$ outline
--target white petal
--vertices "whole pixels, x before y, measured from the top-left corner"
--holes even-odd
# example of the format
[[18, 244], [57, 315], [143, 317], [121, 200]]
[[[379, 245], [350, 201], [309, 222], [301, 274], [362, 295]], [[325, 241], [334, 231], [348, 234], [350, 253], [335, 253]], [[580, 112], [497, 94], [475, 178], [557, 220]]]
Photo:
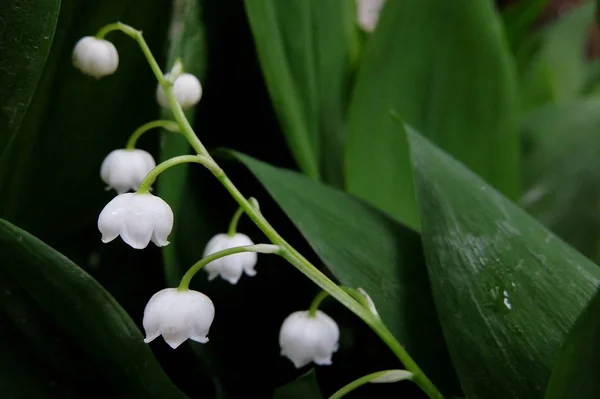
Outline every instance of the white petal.
[[159, 197], [153, 196], [153, 204], [151, 214], [154, 225], [153, 228], [152, 241], [159, 247], [165, 246], [169, 244], [168, 237], [172, 230], [174, 219], [174, 215], [169, 205]]
[[146, 335], [144, 342], [149, 343], [160, 335], [160, 322], [162, 313], [165, 303], [163, 299], [171, 294], [176, 289], [168, 288], [160, 291], [152, 296], [144, 310], [143, 325]]
[[217, 234], [209, 240], [205, 247], [203, 254], [203, 257], [206, 257], [226, 248], [223, 243], [225, 240], [226, 242], [228, 237], [227, 234]]
[[151, 240], [154, 224], [146, 212], [142, 213], [135, 209], [132, 209], [126, 214], [121, 233], [121, 237], [123, 241], [135, 249], [143, 249], [147, 247]]
[[102, 235], [102, 241], [105, 243], [112, 241], [122, 232], [125, 215], [129, 207], [132, 200], [132, 193], [125, 194], [121, 194], [117, 196], [107, 204], [101, 212], [98, 219], [98, 228]]
[[280, 330], [279, 341], [281, 349], [281, 354], [289, 358], [293, 363], [296, 368], [302, 367], [309, 363], [313, 357], [313, 352], [310, 343], [307, 339], [306, 334], [307, 327], [308, 311], [297, 311], [288, 316], [284, 321]]
[[141, 182], [148, 173], [155, 165], [155, 163], [151, 155], [145, 151], [137, 149], [129, 150], [123, 149], [119, 149], [113, 151], [106, 157], [101, 166], [101, 177], [106, 184], [120, 193], [126, 192], [132, 190], [137, 190]]
[[[252, 276], [256, 275], [254, 268], [257, 262], [257, 252], [245, 252], [226, 257], [225, 259], [235, 258], [242, 266], [247, 275]], [[227, 244], [227, 247], [230, 248], [242, 246], [250, 246], [255, 244], [247, 235], [240, 233], [236, 233], [233, 237], [229, 237]]]
[[171, 348], [175, 349], [188, 339], [190, 335], [190, 326], [186, 326], [176, 330], [171, 330], [167, 328], [165, 329], [161, 329], [162, 335], [165, 341]]
[[196, 291], [188, 291], [189, 300], [191, 301], [188, 313], [188, 317], [191, 321], [192, 325], [190, 339], [202, 343], [208, 342], [208, 334], [214, 318], [215, 310], [214, 305], [208, 296]]
[[384, 4], [385, 0], [357, 0], [357, 13], [358, 23], [362, 29], [368, 32], [374, 31], [379, 19], [380, 12]]
[[143, 194], [133, 193], [131, 203], [124, 214], [123, 229], [121, 233], [121, 238], [129, 245], [136, 249], [144, 249], [149, 243], [153, 234], [154, 224], [152, 217], [152, 199], [154, 196], [150, 194]]
[[172, 298], [163, 311], [160, 326], [160, 330], [164, 339], [172, 348], [176, 348], [187, 339], [193, 336], [200, 341], [204, 341], [214, 317], [214, 306], [209, 298], [203, 294], [196, 291], [176, 291], [176, 297]]
[[211, 262], [210, 262], [204, 266], [203, 270], [209, 274], [209, 280], [211, 280], [217, 276], [219, 275], [220, 265], [222, 259], [218, 259]]
[[297, 367], [301, 367], [311, 360], [320, 365], [327, 365], [331, 364], [331, 357], [337, 348], [339, 337], [339, 329], [334, 321], [328, 316], [319, 310], [314, 317], [309, 317], [308, 311], [299, 311], [291, 314], [283, 323], [280, 332], [280, 344], [283, 354], [292, 360]]
[[98, 78], [114, 73], [118, 66], [118, 53], [114, 45], [110, 42], [106, 40], [88, 36], [79, 40], [75, 46], [72, 55], [74, 66], [80, 70], [85, 74]]
[[173, 92], [176, 99], [183, 109], [189, 108], [198, 103], [202, 95], [202, 88], [198, 79], [193, 75], [188, 73], [184, 73], [175, 80], [173, 87]]
[[141, 183], [146, 176], [155, 166], [154, 160], [150, 154], [143, 150], [137, 149], [128, 151], [130, 152], [129, 166], [128, 164], [130, 178], [131, 182], [131, 189], [136, 190], [138, 189]]
[[119, 149], [113, 151], [107, 155], [101, 166], [101, 178], [110, 188], [114, 188], [119, 194], [129, 191], [131, 188], [131, 174], [128, 170], [128, 158], [127, 151], [123, 149]]
[[252, 266], [249, 265], [244, 267], [244, 271], [246, 274], [247, 275], [251, 277], [255, 276], [257, 273], [253, 266]]
[[242, 254], [234, 254], [222, 258], [221, 261], [220, 266], [218, 270], [222, 278], [226, 280], [232, 284], [236, 284], [241, 277], [244, 271], [243, 264], [243, 260], [237, 256]]

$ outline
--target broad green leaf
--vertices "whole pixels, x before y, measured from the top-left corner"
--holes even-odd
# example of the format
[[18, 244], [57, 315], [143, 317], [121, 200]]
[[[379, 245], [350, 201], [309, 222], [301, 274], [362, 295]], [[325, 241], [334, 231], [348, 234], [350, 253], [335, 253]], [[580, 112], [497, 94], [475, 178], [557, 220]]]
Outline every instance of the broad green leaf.
[[309, 371], [295, 380], [283, 386], [276, 389], [273, 396], [273, 399], [322, 399], [323, 397], [318, 385], [314, 368]]
[[2, 18], [0, 25], [0, 141], [0, 189], [6, 190], [3, 184], [3, 176], [8, 170], [7, 162], [21, 124], [35, 91], [49, 52], [57, 22], [61, 0], [41, 0], [32, 2], [21, 0], [4, 0], [0, 5], [0, 14]]
[[[181, 59], [186, 72], [194, 74], [203, 82], [207, 63], [206, 54], [204, 31], [201, 21], [202, 11], [200, 0], [185, 0], [174, 3], [174, 8], [171, 21], [171, 32], [168, 55], [167, 70], [171, 68], [177, 59]], [[180, 226], [179, 220], [190, 216], [182, 213], [183, 199], [186, 195], [186, 187], [189, 183], [188, 175], [189, 165], [184, 164], [163, 173], [158, 180], [158, 193], [171, 207], [176, 217], [176, 226]], [[189, 154], [190, 150], [189, 144], [183, 135], [162, 130], [160, 153], [160, 162], [179, 155]], [[169, 285], [173, 286], [177, 284], [184, 271], [178, 261], [176, 251], [176, 246], [163, 247], [163, 254], [166, 280]], [[174, 119], [170, 110], [162, 109], [161, 114], [163, 119]], [[170, 241], [177, 242], [180, 230], [176, 227], [170, 237]], [[194, 119], [194, 108], [185, 112], [187, 118], [192, 124]]]
[[376, 209], [347, 194], [312, 180], [292, 171], [276, 168], [239, 153], [234, 153], [235, 157], [243, 163], [259, 180], [297, 227], [334, 276], [344, 285], [364, 289], [371, 297], [381, 317], [392, 332], [436, 383], [450, 390], [454, 389], [452, 367], [449, 361], [430, 294], [429, 285], [423, 258], [420, 239], [417, 233], [403, 226]]
[[346, 179], [348, 191], [374, 204], [409, 226], [418, 229], [418, 214], [415, 202], [406, 138], [389, 114], [394, 111], [510, 197], [515, 199], [519, 192], [519, 139], [516, 125], [516, 87], [513, 60], [505, 44], [500, 22], [491, 1], [464, 0], [458, 8], [454, 2], [445, 0], [404, 0], [385, 2], [377, 28], [367, 44], [350, 106], [346, 158]]
[[246, 0], [245, 4], [263, 73], [271, 98], [289, 145], [301, 169], [310, 176], [323, 179], [338, 186], [343, 186], [343, 158], [345, 105], [347, 96], [351, 59], [358, 52], [359, 38], [355, 23], [354, 2], [343, 0], [322, 1], [318, 0], [290, 0], [285, 2], [273, 0]]
[[600, 283], [600, 269], [562, 241], [473, 173], [417, 133], [408, 134], [422, 226], [422, 236], [433, 295], [448, 346], [466, 396], [470, 398], [534, 398], [542, 396], [559, 350], [566, 335]]
[[[559, 102], [576, 98], [583, 88], [586, 80], [585, 49], [595, 10], [595, 2], [587, 0], [575, 6], [557, 20], [546, 26], [537, 35], [536, 40], [537, 51], [530, 48], [522, 49], [530, 60], [523, 69], [520, 78], [522, 107], [526, 109], [533, 108], [547, 102]], [[535, 54], [532, 58], [530, 54]]]
[[[93, 35], [105, 24], [121, 20], [143, 30], [150, 47], [156, 51], [156, 43], [166, 34], [167, 22], [164, 17], [169, 9], [169, 2], [148, 2], [140, 0], [94, 2], [82, 7], [77, 0], [62, 0], [58, 25], [50, 53], [36, 91], [11, 149], [1, 184], [3, 188], [0, 198], [0, 216], [18, 225], [54, 245], [67, 237], [80, 236], [82, 231], [95, 223], [100, 209], [115, 193], [104, 192], [104, 185], [99, 176], [99, 168], [104, 157], [112, 150], [124, 146], [129, 136], [139, 125], [157, 117], [157, 107], [155, 97], [156, 81], [139, 48], [133, 40], [118, 32], [110, 33], [107, 38], [115, 43], [120, 55], [119, 69], [112, 75], [98, 80], [84, 75], [72, 65], [72, 48], [82, 36]], [[148, 149], [147, 138], [142, 138], [140, 145]]]
[[526, 172], [525, 177], [527, 190], [522, 198], [522, 204], [533, 216], [544, 224], [553, 232], [596, 262], [600, 261], [600, 215], [597, 210], [600, 199], [600, 188], [598, 184], [600, 176], [598, 128], [600, 124], [600, 98], [589, 98], [576, 100], [557, 105], [548, 105], [525, 116], [523, 124], [523, 128], [530, 150], [525, 160]]
[[600, 367], [600, 294], [597, 293], [580, 317], [567, 338], [552, 373], [545, 395], [545, 399], [565, 399], [569, 398], [592, 399], [600, 397], [600, 381], [598, 377], [598, 371]]
[[0, 219], [0, 262], [2, 272], [7, 274], [21, 285], [44, 311], [50, 317], [63, 329], [69, 333], [71, 339], [85, 348], [85, 354], [93, 358], [106, 372], [106, 376], [114, 385], [115, 391], [122, 397], [184, 398], [185, 397], [170, 381], [154, 357], [148, 345], [143, 342], [143, 337], [138, 328], [116, 301], [90, 276], [65, 257], [31, 235], [6, 221]]

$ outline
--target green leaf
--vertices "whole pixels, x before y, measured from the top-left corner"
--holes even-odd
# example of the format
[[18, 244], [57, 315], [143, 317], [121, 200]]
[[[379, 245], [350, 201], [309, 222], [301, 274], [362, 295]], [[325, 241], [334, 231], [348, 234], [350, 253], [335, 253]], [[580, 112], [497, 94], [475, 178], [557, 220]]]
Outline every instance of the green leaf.
[[82, 345], [85, 349], [85, 353], [104, 366], [107, 376], [114, 385], [115, 390], [122, 397], [184, 398], [185, 397], [170, 381], [154, 357], [148, 345], [143, 342], [143, 337], [136, 325], [114, 299], [90, 276], [65, 257], [31, 235], [6, 221], [0, 219], [0, 263], [2, 270], [21, 285], [37, 303], [60, 327], [68, 332], [72, 340]]
[[273, 395], [273, 399], [322, 399], [323, 397], [318, 385], [314, 368], [309, 371], [295, 380], [275, 390]]
[[[202, 82], [205, 75], [207, 60], [204, 28], [201, 22], [202, 12], [202, 7], [199, 0], [185, 0], [180, 2], [175, 2], [171, 23], [171, 34], [168, 53], [167, 70], [171, 68], [179, 57], [183, 63], [184, 70], [198, 77]], [[159, 178], [157, 186], [159, 195], [170, 205], [176, 218], [175, 228], [170, 237], [171, 242], [177, 242], [180, 232], [179, 226], [182, 219], [191, 217], [182, 211], [183, 203], [187, 193], [189, 165], [185, 164], [165, 171]], [[163, 130], [161, 136], [160, 161], [164, 161], [178, 155], [188, 154], [190, 150], [189, 144], [183, 135]], [[176, 246], [170, 245], [162, 249], [164, 261], [165, 274], [167, 283], [171, 286], [177, 285], [184, 271], [178, 260]], [[174, 119], [170, 110], [161, 109], [161, 119]], [[194, 109], [184, 111], [191, 124], [194, 118]]]
[[53, 38], [60, 7], [60, 0], [41, 0], [32, 2], [20, 0], [4, 0], [0, 6], [0, 15], [2, 15], [2, 34], [0, 34], [0, 97], [0, 186], [2, 181], [2, 175], [6, 172], [8, 156], [18, 133], [21, 122], [27, 110], [36, 88], [49, 52]]
[[560, 353], [547, 388], [545, 399], [564, 399], [568, 398], [591, 399], [600, 397], [600, 381], [597, 376], [600, 368], [600, 290], [581, 315], [568, 337]]
[[454, 2], [443, 0], [404, 0], [385, 2], [378, 26], [366, 46], [349, 112], [346, 158], [346, 178], [348, 191], [374, 204], [409, 226], [418, 229], [418, 214], [415, 202], [406, 138], [390, 115], [390, 110], [395, 112], [513, 199], [519, 194], [519, 140], [515, 114], [516, 86], [513, 61], [505, 44], [500, 22], [491, 1], [466, 0], [458, 8]]
[[535, 217], [556, 234], [596, 262], [600, 262], [600, 215], [597, 210], [600, 199], [600, 188], [598, 184], [600, 176], [598, 129], [600, 122], [600, 98], [588, 98], [575, 100], [556, 105], [548, 105], [525, 116], [523, 126], [530, 152], [525, 159], [526, 172], [525, 177], [527, 190], [522, 199], [522, 205]]
[[359, 42], [358, 32], [355, 26], [355, 2], [342, 0], [323, 1], [319, 0], [291, 0], [283, 2], [274, 0], [246, 0], [245, 4], [263, 73], [271, 98], [289, 145], [301, 169], [310, 176], [323, 179], [338, 186], [343, 186], [343, 156], [345, 108], [351, 60], [357, 54]]
[[409, 139], [422, 226], [422, 236], [433, 295], [448, 346], [466, 396], [473, 398], [534, 398], [542, 396], [559, 349], [567, 333], [599, 285], [600, 269], [559, 239], [519, 208], [493, 189], [480, 178], [417, 133], [410, 132]]
[[537, 34], [536, 40], [537, 52], [528, 47], [523, 49], [528, 59], [532, 53], [534, 56], [526, 65], [521, 74], [521, 97], [522, 107], [526, 109], [533, 108], [547, 102], [559, 102], [575, 98], [582, 90], [586, 81], [585, 49], [595, 10], [595, 5], [593, 1], [587, 0], [575, 6], [557, 20], [546, 27]]
[[419, 364], [436, 383], [448, 389], [454, 389], [452, 367], [449, 361], [430, 294], [428, 281], [418, 234], [403, 226], [381, 212], [347, 194], [319, 183], [292, 171], [276, 168], [239, 153], [234, 153], [235, 157], [249, 168], [293, 222], [340, 283], [355, 288], [363, 288], [370, 296], [383, 320], [395, 336], [407, 349]]

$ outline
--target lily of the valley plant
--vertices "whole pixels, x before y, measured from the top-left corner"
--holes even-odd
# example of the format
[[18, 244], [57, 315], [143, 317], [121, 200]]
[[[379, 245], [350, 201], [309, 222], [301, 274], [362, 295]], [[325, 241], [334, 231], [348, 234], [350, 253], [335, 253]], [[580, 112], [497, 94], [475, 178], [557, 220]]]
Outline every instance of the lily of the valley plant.
[[[189, 289], [189, 283], [196, 273], [204, 268], [210, 281], [218, 276], [235, 285], [244, 274], [248, 277], [256, 276], [257, 253], [280, 255], [303, 273], [322, 289], [308, 309], [294, 312], [283, 321], [279, 337], [281, 351], [298, 369], [312, 362], [318, 365], [329, 365], [338, 347], [340, 332], [335, 320], [317, 308], [324, 298], [332, 296], [363, 320], [382, 338], [408, 371], [401, 371], [402, 378], [383, 378], [388, 375], [398, 375], [398, 370], [386, 371], [363, 377], [360, 381], [387, 382], [411, 379], [431, 398], [442, 398], [440, 393], [391, 333], [379, 317], [371, 299], [363, 290], [338, 286], [323, 274], [286, 241], [265, 218], [260, 211], [257, 201], [243, 195], [211, 156], [197, 136], [183, 113], [183, 109], [192, 107], [200, 101], [202, 94], [201, 84], [197, 78], [183, 70], [183, 65], [179, 60], [166, 75], [160, 69], [140, 31], [120, 22], [104, 26], [95, 37], [84, 37], [76, 45], [73, 52], [73, 64], [85, 74], [97, 78], [112, 74], [117, 70], [119, 57], [115, 46], [104, 38], [109, 32], [120, 31], [131, 37], [138, 43], [158, 81], [156, 100], [162, 107], [171, 108], [175, 121], [158, 120], [147, 123], [134, 132], [124, 148], [115, 150], [108, 154], [101, 167], [101, 179], [117, 194], [100, 213], [97, 224], [105, 244], [120, 236], [124, 242], [136, 249], [146, 248], [150, 242], [162, 247], [169, 244], [168, 237], [173, 228], [174, 216], [170, 206], [158, 196], [150, 193], [151, 187], [156, 178], [167, 169], [183, 163], [197, 163], [209, 170], [240, 206], [233, 216], [227, 233], [218, 234], [207, 243], [203, 258], [190, 267], [177, 287], [163, 289], [150, 298], [144, 312], [143, 324], [148, 344], [160, 335], [172, 348], [176, 348], [188, 339], [203, 343], [209, 342], [209, 332], [217, 307], [206, 294]], [[195, 151], [197, 155], [180, 155], [157, 165], [150, 154], [134, 147], [140, 135], [153, 128], [161, 128], [182, 133]], [[237, 232], [238, 219], [246, 214], [266, 236], [268, 243], [256, 244], [247, 235]], [[351, 384], [339, 391], [345, 392], [360, 384]]]

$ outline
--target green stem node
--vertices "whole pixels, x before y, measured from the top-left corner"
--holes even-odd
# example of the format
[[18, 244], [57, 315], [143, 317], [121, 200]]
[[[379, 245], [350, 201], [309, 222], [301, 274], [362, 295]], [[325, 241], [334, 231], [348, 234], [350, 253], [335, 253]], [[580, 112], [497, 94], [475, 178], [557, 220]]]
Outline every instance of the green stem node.
[[174, 166], [185, 163], [196, 163], [201, 164], [215, 174], [215, 170], [221, 171], [220, 169], [212, 159], [199, 155], [185, 155], [174, 157], [159, 164], [149, 172], [141, 183], [137, 193], [144, 194], [148, 193], [151, 186], [159, 175], [166, 170]]
[[179, 132], [179, 126], [176, 122], [167, 120], [155, 120], [157, 121], [152, 121], [145, 124], [136, 129], [130, 137], [126, 145], [125, 149], [130, 150], [136, 149], [135, 148], [137, 141], [141, 135], [150, 130], [154, 128], [163, 128], [172, 132]]

